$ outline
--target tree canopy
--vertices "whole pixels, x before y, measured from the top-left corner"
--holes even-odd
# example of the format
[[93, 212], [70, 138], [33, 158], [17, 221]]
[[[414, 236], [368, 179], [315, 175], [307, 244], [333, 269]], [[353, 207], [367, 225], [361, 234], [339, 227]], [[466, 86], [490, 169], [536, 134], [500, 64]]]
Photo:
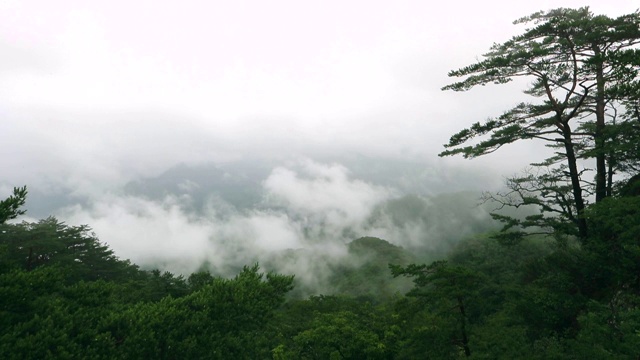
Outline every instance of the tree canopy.
[[9, 220], [15, 219], [17, 217], [26, 213], [26, 210], [20, 208], [24, 205], [26, 201], [27, 192], [26, 185], [22, 187], [15, 187], [13, 190], [13, 194], [6, 199], [0, 201], [0, 224], [2, 224]]
[[[561, 8], [537, 13], [519, 19], [514, 23], [532, 25], [523, 32], [503, 43], [494, 44], [481, 61], [449, 73], [451, 77], [465, 77], [462, 81], [445, 86], [444, 90], [465, 91], [479, 85], [504, 84], [520, 77], [528, 78], [532, 82], [523, 92], [536, 100], [518, 104], [501, 115], [483, 122], [477, 122], [453, 135], [440, 156], [460, 154], [468, 159], [492, 153], [503, 146], [517, 141], [537, 139], [554, 149], [554, 155], [532, 165], [551, 169], [512, 181], [512, 194], [520, 199], [507, 201], [507, 205], [532, 204], [539, 205], [543, 213], [557, 212], [576, 226], [578, 235], [584, 239], [588, 234], [588, 225], [583, 215], [591, 194], [597, 202], [612, 194], [614, 175], [622, 175], [635, 167], [640, 158], [637, 150], [639, 122], [637, 117], [640, 100], [640, 51], [636, 45], [640, 44], [640, 12], [636, 12], [614, 18], [603, 15], [595, 15], [587, 7], [578, 9]], [[595, 171], [595, 180], [584, 178], [591, 170]], [[536, 225], [546, 225], [544, 221], [532, 221]], [[547, 201], [550, 193], [552, 201]]]

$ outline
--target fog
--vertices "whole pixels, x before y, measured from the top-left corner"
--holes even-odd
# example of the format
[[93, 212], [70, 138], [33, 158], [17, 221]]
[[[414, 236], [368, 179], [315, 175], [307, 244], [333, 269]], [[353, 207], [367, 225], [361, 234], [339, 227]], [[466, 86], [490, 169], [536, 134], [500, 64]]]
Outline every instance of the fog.
[[451, 134], [472, 123], [494, 116], [527, 97], [520, 92], [526, 82], [484, 87], [465, 93], [441, 92], [450, 70], [470, 64], [491, 46], [523, 30], [511, 21], [542, 9], [591, 5], [593, 12], [617, 15], [636, 10], [629, 1], [541, 1], [506, 5], [502, 2], [460, 3], [329, 1], [313, 4], [292, 1], [180, 2], [83, 2], [70, 0], [50, 1], [0, 1], [0, 168], [0, 197], [8, 196], [13, 186], [28, 185], [27, 216], [18, 220], [33, 220], [53, 215], [70, 224], [87, 224], [123, 259], [184, 274], [206, 267], [221, 274], [230, 274], [239, 266], [258, 261], [266, 263], [290, 249], [305, 250], [300, 257], [279, 265], [280, 270], [292, 272], [309, 282], [322, 281], [329, 261], [339, 261], [346, 253], [345, 244], [361, 236], [376, 236], [403, 247], [435, 252], [443, 251], [462, 238], [491, 228], [487, 206], [478, 206], [479, 192], [499, 190], [505, 179], [540, 157], [541, 144], [527, 141], [474, 161], [436, 157]]
[[[180, 186], [170, 187], [166, 181], [164, 188], [178, 190], [159, 197], [141, 193], [113, 194], [79, 204], [69, 205], [59, 210], [56, 215], [71, 224], [90, 224], [100, 239], [108, 243], [118, 256], [129, 259], [145, 268], [159, 268], [183, 275], [205, 269], [224, 276], [230, 276], [244, 265], [259, 262], [269, 270], [294, 274], [304, 286], [331, 290], [326, 282], [337, 264], [359, 265], [355, 259], [347, 257], [347, 243], [364, 236], [379, 237], [408, 250], [441, 254], [461, 239], [492, 228], [488, 207], [478, 205], [478, 193], [464, 193], [434, 196], [406, 195], [396, 188], [357, 178], [345, 166], [335, 163], [321, 163], [308, 159], [273, 168], [252, 192], [246, 191], [248, 197], [258, 194], [254, 203], [238, 198], [225, 199], [211, 191], [202, 204], [197, 205], [193, 195], [203, 198], [197, 177], [187, 185], [180, 179], [171, 179]], [[233, 178], [239, 175], [220, 171], [222, 178]], [[199, 170], [216, 176], [210, 166]]]

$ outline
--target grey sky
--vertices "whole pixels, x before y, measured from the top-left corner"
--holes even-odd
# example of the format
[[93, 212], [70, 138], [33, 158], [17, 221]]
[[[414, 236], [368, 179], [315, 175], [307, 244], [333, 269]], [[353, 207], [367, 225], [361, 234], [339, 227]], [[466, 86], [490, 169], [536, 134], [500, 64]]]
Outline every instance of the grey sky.
[[[122, 255], [143, 263], [150, 258], [200, 259], [220, 256], [233, 239], [247, 239], [239, 246], [259, 251], [299, 246], [310, 238], [304, 231], [305, 224], [325, 224], [324, 230], [341, 234], [346, 229], [362, 229], [373, 207], [396, 196], [398, 189], [357, 178], [334, 159], [355, 154], [374, 159], [410, 160], [436, 171], [427, 175], [435, 182], [461, 184], [450, 178], [464, 167], [467, 175], [475, 170], [484, 174], [469, 178], [469, 184], [494, 184], [522, 168], [522, 158], [541, 148], [538, 144], [523, 143], [471, 163], [458, 158], [437, 159], [437, 154], [451, 134], [473, 122], [497, 115], [523, 97], [518, 84], [486, 87], [465, 93], [443, 92], [439, 89], [450, 81], [446, 72], [472, 63], [494, 43], [506, 40], [522, 30], [511, 21], [539, 10], [590, 5], [593, 12], [619, 15], [636, 10], [637, 1], [535, 1], [519, 2], [423, 1], [158, 1], [4, 0], [0, 2], [0, 168], [0, 194], [8, 194], [11, 187], [25, 184], [38, 193], [63, 193], [89, 199], [57, 213], [72, 223], [88, 223]], [[212, 219], [190, 217], [180, 206], [185, 199], [171, 195], [157, 201], [122, 195], [122, 187], [132, 180], [156, 176], [178, 164], [226, 163], [249, 159], [276, 164], [261, 185], [270, 205], [279, 204], [287, 211], [256, 209], [219, 220], [214, 204]], [[379, 228], [381, 235], [403, 232]], [[176, 268], [192, 270], [193, 265]]]
[[[290, 148], [296, 151], [333, 147], [376, 155], [433, 157], [452, 132], [474, 120], [481, 120], [509, 106], [518, 95], [510, 89], [497, 87], [461, 94], [438, 90], [448, 82], [447, 71], [471, 63], [494, 42], [504, 40], [519, 31], [511, 20], [548, 7], [592, 5], [593, 11], [620, 14], [635, 10], [634, 1], [569, 1], [503, 2], [347, 1], [233, 1], [31, 1], [2, 1], [0, 5], [0, 114], [3, 119], [2, 141], [22, 142], [33, 136], [60, 138], [47, 146], [63, 152], [103, 152], [104, 161], [147, 160], [144, 154], [159, 151], [154, 143], [166, 142], [172, 133], [192, 132], [213, 138], [196, 151], [212, 157], [235, 157]], [[33, 150], [31, 144], [14, 144], [12, 155], [18, 157]], [[178, 143], [163, 147], [182, 153], [186, 144]], [[154, 122], [169, 133], [154, 134]], [[176, 161], [161, 152], [167, 163]], [[70, 162], [91, 160], [71, 157]]]

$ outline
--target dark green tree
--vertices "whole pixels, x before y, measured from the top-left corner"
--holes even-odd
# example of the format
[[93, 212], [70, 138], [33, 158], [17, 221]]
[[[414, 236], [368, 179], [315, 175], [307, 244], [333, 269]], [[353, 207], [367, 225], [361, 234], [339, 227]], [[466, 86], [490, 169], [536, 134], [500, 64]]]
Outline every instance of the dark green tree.
[[193, 293], [180, 298], [166, 297], [156, 302], [140, 303], [118, 314], [113, 314], [106, 323], [116, 342], [116, 352], [121, 358], [160, 359], [188, 358], [205, 359], [247, 359], [266, 358], [277, 344], [272, 344], [272, 336], [267, 332], [274, 317], [274, 311], [283, 304], [285, 295], [292, 287], [293, 277], [270, 273], [266, 275], [260, 272], [256, 264], [252, 267], [246, 267], [233, 279], [216, 278]]
[[26, 186], [22, 187], [14, 187], [13, 194], [4, 200], [0, 201], [0, 224], [3, 224], [7, 221], [15, 218], [26, 213], [26, 210], [19, 209], [24, 205], [26, 200], [27, 192]]
[[137, 268], [126, 261], [119, 260], [108, 246], [100, 242], [88, 226], [70, 226], [52, 217], [34, 223], [0, 224], [0, 245], [4, 250], [0, 255], [0, 262], [3, 267], [13, 268], [15, 267], [29, 271], [41, 266], [54, 265], [65, 267], [73, 270], [68, 273], [74, 277], [68, 281], [125, 278], [137, 272]]
[[412, 278], [416, 286], [407, 295], [423, 298], [432, 310], [451, 316], [456, 326], [450, 335], [452, 344], [462, 350], [466, 357], [472, 356], [469, 340], [469, 308], [474, 298], [477, 298], [482, 277], [463, 266], [450, 264], [445, 260], [433, 262], [429, 265], [418, 265], [412, 264], [405, 267], [390, 265], [391, 271], [394, 276], [406, 276]]
[[[214, 278], [198, 290], [178, 298], [169, 295], [157, 300], [148, 300], [148, 296], [133, 289], [137, 285], [125, 281], [83, 280], [66, 285], [69, 268], [53, 265], [38, 267], [31, 271], [15, 269], [7, 273], [0, 273], [0, 353], [7, 359], [172, 359], [180, 358], [199, 359], [245, 359], [268, 358], [271, 352], [278, 344], [272, 335], [274, 312], [283, 304], [285, 294], [291, 289], [292, 277], [275, 274], [261, 274], [257, 266], [247, 267], [233, 279]], [[132, 298], [126, 293], [133, 293], [138, 298]]]
[[306, 300], [293, 300], [286, 303], [278, 314], [273, 333], [278, 334], [279, 345], [273, 349], [273, 359], [346, 359], [367, 358], [371, 359], [394, 358], [399, 349], [398, 336], [401, 330], [396, 318], [393, 317], [392, 302], [382, 305], [373, 305], [367, 301], [363, 301], [362, 297], [356, 298], [344, 296], [321, 296], [312, 296]]
[[[556, 9], [531, 15], [518, 20], [515, 24], [534, 24], [521, 34], [501, 44], [495, 44], [481, 61], [458, 70], [449, 72], [450, 76], [467, 78], [442, 88], [446, 90], [464, 91], [478, 85], [507, 83], [519, 77], [531, 79], [531, 85], [524, 92], [536, 98], [536, 102], [518, 104], [499, 117], [476, 123], [452, 136], [441, 156], [461, 154], [467, 159], [491, 153], [503, 146], [520, 140], [539, 139], [555, 150], [555, 155], [539, 164], [546, 166], [558, 166], [552, 171], [554, 179], [564, 184], [543, 187], [527, 186], [525, 195], [518, 191], [520, 187], [510, 194], [520, 198], [518, 204], [539, 204], [543, 213], [560, 208], [543, 200], [533, 200], [532, 193], [545, 194], [558, 191], [558, 197], [564, 197], [564, 215], [577, 229], [577, 234], [584, 239], [588, 234], [588, 225], [584, 216], [588, 195], [593, 194], [598, 202], [607, 196], [607, 177], [612, 178], [616, 170], [615, 147], [620, 143], [615, 141], [609, 129], [621, 125], [622, 117], [615, 123], [617, 110], [630, 109], [626, 104], [637, 102], [639, 95], [638, 76], [640, 57], [635, 45], [640, 43], [640, 13], [636, 12], [615, 18], [592, 14], [587, 7], [578, 9]], [[595, 182], [584, 181], [584, 171], [579, 168], [578, 159], [595, 160]], [[515, 179], [518, 186], [526, 183], [521, 179]], [[482, 138], [474, 144], [465, 145], [477, 138]], [[546, 225], [542, 218], [535, 225]]]
[[365, 319], [355, 313], [347, 311], [342, 311], [333, 313], [316, 315], [310, 328], [301, 332], [294, 337], [295, 351], [291, 358], [308, 359], [383, 359], [388, 357], [385, 346], [376, 331], [367, 325]]

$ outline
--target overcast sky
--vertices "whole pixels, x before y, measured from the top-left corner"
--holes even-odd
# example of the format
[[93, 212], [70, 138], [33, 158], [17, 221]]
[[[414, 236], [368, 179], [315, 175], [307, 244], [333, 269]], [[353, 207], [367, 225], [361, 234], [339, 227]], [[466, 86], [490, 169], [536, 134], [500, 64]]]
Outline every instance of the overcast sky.
[[[366, 218], [359, 207], [370, 207], [390, 197], [395, 191], [350, 178], [348, 169], [313, 159], [351, 153], [373, 158], [408, 159], [444, 167], [478, 166], [497, 178], [515, 173], [523, 164], [519, 155], [540, 147], [525, 143], [471, 163], [456, 158], [438, 159], [437, 154], [452, 133], [472, 123], [500, 113], [523, 98], [517, 86], [491, 86], [464, 93], [439, 91], [448, 82], [447, 71], [473, 63], [495, 42], [502, 42], [523, 30], [511, 21], [539, 10], [590, 5], [593, 12], [616, 16], [636, 10], [638, 0], [580, 1], [344, 1], [192, 1], [128, 0], [92, 1], [0, 0], [0, 194], [8, 194], [11, 187], [25, 184], [41, 192], [72, 189], [75, 194], [98, 199], [92, 208], [69, 209], [70, 218], [109, 230], [118, 221], [151, 228], [169, 218], [184, 220], [185, 226], [176, 226], [173, 235], [199, 231], [204, 226], [199, 222], [189, 222], [185, 214], [173, 212], [175, 199], [165, 199], [159, 204], [150, 204], [138, 199], [125, 203], [111, 194], [132, 179], [157, 175], [176, 164], [221, 163], [244, 159], [301, 159], [307, 172], [318, 175], [320, 183], [306, 183], [288, 167], [276, 167], [262, 187], [287, 199], [289, 206], [318, 206], [309, 210], [331, 215], [332, 207], [323, 208], [325, 198], [338, 203], [347, 195], [356, 200], [341, 210], [351, 222]], [[295, 228], [283, 214], [266, 214], [256, 231], [276, 227], [281, 235]], [[140, 207], [148, 207], [150, 221], [139, 222]], [[192, 241], [209, 238], [213, 228], [209, 227]], [[282, 235], [283, 244], [295, 244], [300, 240]], [[110, 233], [115, 237], [128, 244], [127, 235]], [[237, 221], [250, 224], [255, 214]]]
[[433, 158], [451, 133], [470, 123], [496, 114], [513, 103], [519, 94], [508, 87], [492, 87], [466, 93], [441, 92], [448, 71], [471, 63], [494, 42], [505, 40], [520, 30], [511, 21], [541, 9], [590, 5], [594, 12], [616, 15], [632, 12], [638, 5], [633, 1], [529, 1], [525, 2], [329, 1], [54, 1], [4, 0], [0, 2], [0, 132], [4, 183], [30, 183], [47, 178], [56, 181], [125, 181], [135, 176], [157, 173], [180, 161], [226, 161], [254, 156], [330, 151], [355, 152], [373, 156]]

